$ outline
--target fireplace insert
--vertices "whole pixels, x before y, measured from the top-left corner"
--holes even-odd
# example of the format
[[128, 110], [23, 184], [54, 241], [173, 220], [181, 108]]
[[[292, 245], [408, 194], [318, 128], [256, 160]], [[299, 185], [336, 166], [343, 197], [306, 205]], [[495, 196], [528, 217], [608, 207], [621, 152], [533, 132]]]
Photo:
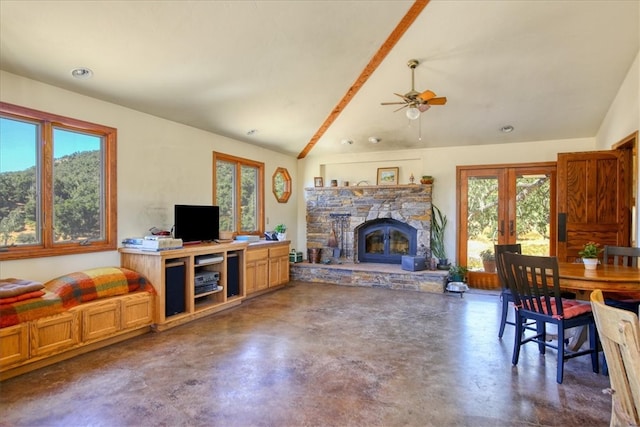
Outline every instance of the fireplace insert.
[[401, 264], [402, 255], [416, 255], [417, 245], [417, 230], [408, 224], [389, 218], [368, 221], [361, 225], [358, 230], [358, 260], [361, 262], [371, 262], [395, 264]]

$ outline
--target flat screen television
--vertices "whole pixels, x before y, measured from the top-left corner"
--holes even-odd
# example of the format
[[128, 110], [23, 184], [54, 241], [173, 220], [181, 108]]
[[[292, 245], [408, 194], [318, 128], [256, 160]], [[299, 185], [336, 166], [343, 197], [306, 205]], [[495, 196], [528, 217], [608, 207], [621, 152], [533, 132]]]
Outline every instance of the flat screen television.
[[219, 238], [219, 207], [211, 205], [175, 205], [174, 212], [174, 237], [182, 239], [184, 244], [207, 242], [213, 241]]

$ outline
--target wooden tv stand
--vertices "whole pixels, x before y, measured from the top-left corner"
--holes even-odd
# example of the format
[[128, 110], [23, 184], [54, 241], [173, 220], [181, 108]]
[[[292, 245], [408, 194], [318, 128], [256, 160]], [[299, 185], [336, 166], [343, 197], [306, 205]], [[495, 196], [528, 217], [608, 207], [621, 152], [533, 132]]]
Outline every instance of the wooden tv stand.
[[[154, 330], [161, 331], [240, 304], [246, 296], [245, 278], [247, 242], [234, 242], [229, 243], [189, 245], [179, 249], [156, 251], [145, 251], [129, 248], [120, 248], [121, 266], [137, 271], [148, 278], [157, 292], [154, 325]], [[198, 273], [217, 272], [219, 276], [218, 286], [214, 289], [196, 294], [195, 283]]]

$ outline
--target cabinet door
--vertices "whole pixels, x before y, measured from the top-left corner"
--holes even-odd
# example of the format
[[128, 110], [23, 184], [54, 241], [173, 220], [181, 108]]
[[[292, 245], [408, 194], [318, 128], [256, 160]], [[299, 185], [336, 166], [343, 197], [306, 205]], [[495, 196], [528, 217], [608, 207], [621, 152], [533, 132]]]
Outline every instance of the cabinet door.
[[276, 286], [280, 284], [279, 269], [279, 259], [277, 258], [270, 258], [269, 261], [269, 284], [268, 282], [269, 287], [271, 287]]
[[280, 257], [279, 260], [279, 283], [281, 284], [285, 284], [289, 282], [289, 258], [288, 256], [286, 257]]
[[251, 262], [247, 262], [245, 267], [246, 277], [245, 283], [246, 287], [246, 294], [250, 294], [256, 291], [256, 264], [256, 260]]
[[256, 262], [256, 290], [262, 290], [268, 288], [269, 285], [268, 280], [268, 270], [269, 266], [267, 260], [263, 259]]

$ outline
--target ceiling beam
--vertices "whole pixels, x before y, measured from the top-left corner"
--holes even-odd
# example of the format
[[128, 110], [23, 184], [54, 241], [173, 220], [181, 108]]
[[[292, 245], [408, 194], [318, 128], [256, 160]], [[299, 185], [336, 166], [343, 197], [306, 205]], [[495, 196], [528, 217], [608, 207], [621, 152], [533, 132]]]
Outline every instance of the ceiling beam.
[[429, 2], [429, 0], [416, 0], [412, 6], [408, 11], [370, 61], [352, 86], [348, 89], [346, 93], [340, 101], [334, 108], [314, 135], [297, 157], [299, 159], [304, 159], [317, 142], [349, 103], [355, 95], [377, 68], [406, 31], [412, 24]]

